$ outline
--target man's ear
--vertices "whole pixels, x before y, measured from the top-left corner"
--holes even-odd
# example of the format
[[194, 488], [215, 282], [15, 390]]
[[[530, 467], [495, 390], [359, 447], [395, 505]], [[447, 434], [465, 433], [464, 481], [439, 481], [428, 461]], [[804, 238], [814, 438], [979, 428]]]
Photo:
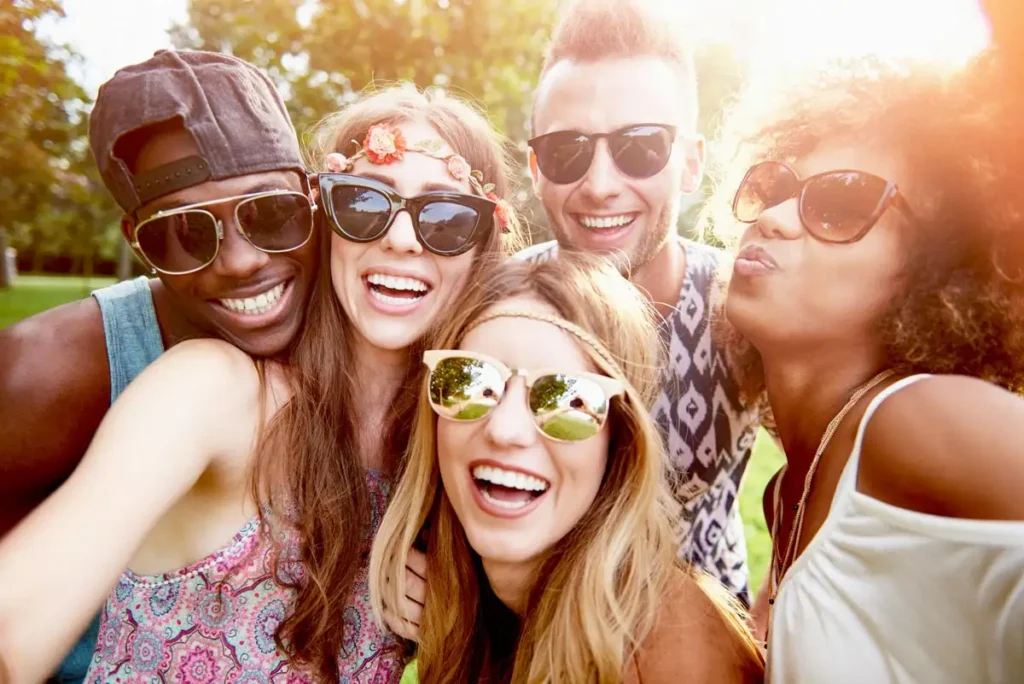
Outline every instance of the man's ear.
[[134, 234], [135, 223], [130, 216], [123, 213], [120, 222], [121, 231], [124, 238], [130, 245], [133, 241], [133, 232]]
[[535, 195], [538, 199], [540, 198], [539, 187], [540, 173], [535, 152], [532, 147], [528, 149], [528, 167], [531, 178], [533, 190]]
[[706, 156], [706, 139], [699, 134], [686, 141], [686, 162], [680, 190], [684, 194], [691, 194], [697, 191], [701, 186], [703, 178]]

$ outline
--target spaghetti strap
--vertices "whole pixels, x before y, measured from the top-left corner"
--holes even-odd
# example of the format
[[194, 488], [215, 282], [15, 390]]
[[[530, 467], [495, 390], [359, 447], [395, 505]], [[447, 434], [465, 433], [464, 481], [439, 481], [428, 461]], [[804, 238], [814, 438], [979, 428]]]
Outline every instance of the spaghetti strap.
[[845, 491], [847, 487], [855, 487], [859, 465], [859, 459], [863, 440], [867, 425], [874, 414], [885, 400], [900, 390], [926, 378], [933, 377], [929, 374], [918, 374], [903, 378], [884, 389], [871, 401], [864, 413], [859, 424], [853, 448], [836, 490], [837, 497], [841, 490]]

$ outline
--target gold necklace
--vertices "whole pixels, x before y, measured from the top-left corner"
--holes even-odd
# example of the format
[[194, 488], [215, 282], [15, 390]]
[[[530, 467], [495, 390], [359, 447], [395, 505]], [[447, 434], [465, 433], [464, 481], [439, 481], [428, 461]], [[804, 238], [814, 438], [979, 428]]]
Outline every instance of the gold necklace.
[[795, 559], [790, 557], [795, 553], [802, 530], [807, 499], [811, 489], [813, 478], [822, 456], [835, 432], [845, 417], [866, 393], [894, 374], [893, 370], [887, 370], [878, 374], [855, 391], [848, 401], [829, 423], [817, 449], [806, 476], [803, 491], [799, 501], [794, 507], [796, 514], [790, 526], [790, 534], [784, 555], [780, 559], [777, 553], [778, 530], [780, 523], [781, 503], [780, 486], [786, 470], [786, 465], [781, 471], [775, 483], [773, 498], [773, 518], [771, 536], [773, 543], [769, 579], [768, 620], [766, 628], [765, 649], [768, 641], [767, 635], [770, 622], [771, 608], [774, 604], [782, 577]]

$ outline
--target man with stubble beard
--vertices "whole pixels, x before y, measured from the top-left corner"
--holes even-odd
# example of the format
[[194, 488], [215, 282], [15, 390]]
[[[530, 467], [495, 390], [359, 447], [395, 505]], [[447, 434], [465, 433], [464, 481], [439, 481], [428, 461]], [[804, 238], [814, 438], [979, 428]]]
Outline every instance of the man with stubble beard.
[[542, 202], [557, 240], [529, 247], [518, 257], [535, 260], [551, 258], [560, 248], [605, 253], [619, 262], [625, 275], [648, 295], [663, 318], [661, 329], [669, 351], [662, 387], [652, 411], [664, 433], [674, 493], [684, 506], [685, 516], [680, 556], [710, 573], [749, 606], [745, 541], [738, 509], [738, 490], [756, 436], [757, 414], [740, 401], [737, 386], [709, 324], [717, 293], [714, 274], [720, 255], [715, 249], [679, 237], [676, 232], [681, 196], [700, 189], [706, 144], [697, 131], [697, 87], [692, 56], [682, 40], [682, 27], [652, 4], [636, 0], [582, 0], [569, 7], [556, 28], [535, 95], [529, 160], [535, 193]]
[[[123, 211], [121, 226], [124, 237], [156, 278], [143, 277], [96, 291], [92, 297], [38, 314], [0, 332], [0, 536], [7, 532], [76, 469], [107, 409], [133, 378], [168, 348], [187, 338], [221, 337], [257, 358], [284, 353], [299, 331], [317, 265], [312, 202], [295, 132], [282, 100], [269, 79], [248, 62], [216, 53], [160, 51], [147, 61], [121, 69], [100, 89], [89, 123], [90, 144], [105, 184]], [[53, 681], [76, 682], [84, 678], [95, 644], [95, 624], [67, 659]]]

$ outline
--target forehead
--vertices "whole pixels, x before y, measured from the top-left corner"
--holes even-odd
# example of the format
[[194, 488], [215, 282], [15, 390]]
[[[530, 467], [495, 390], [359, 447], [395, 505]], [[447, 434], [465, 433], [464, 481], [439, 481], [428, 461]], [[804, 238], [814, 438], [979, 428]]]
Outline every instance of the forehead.
[[[366, 157], [361, 158], [353, 165], [352, 173], [381, 181], [395, 188], [398, 193], [408, 197], [430, 190], [446, 190], [467, 193], [472, 193], [468, 181], [457, 181], [449, 172], [446, 162], [423, 153], [411, 152], [404, 155], [402, 160], [383, 165], [374, 164]], [[456, 153], [431, 124], [420, 120], [402, 121], [393, 127], [399, 128], [409, 147], [421, 146], [427, 140], [441, 141], [441, 144], [436, 151], [439, 156], [447, 156]]]
[[586, 62], [578, 62], [566, 59], [554, 64], [539, 83], [534, 104], [534, 135], [563, 130], [576, 130], [587, 133], [606, 132], [635, 123], [658, 123], [683, 125], [687, 119], [688, 103], [680, 85], [678, 72], [668, 61], [655, 57], [629, 57]]
[[[575, 336], [550, 323], [519, 317], [500, 317], [482, 323], [469, 332], [460, 345], [461, 349], [485, 354], [497, 359], [510, 367], [531, 370], [541, 368], [552, 368], [568, 371], [593, 371], [594, 367]], [[536, 299], [520, 297], [507, 300], [488, 310], [485, 314], [497, 311], [521, 311], [557, 317], [557, 313], [550, 305]]]
[[904, 191], [908, 181], [901, 156], [894, 151], [886, 150], [882, 144], [870, 141], [858, 140], [834, 140], [824, 142], [816, 146], [813, 151], [795, 160], [793, 168], [801, 178], [833, 170], [848, 169], [863, 171], [897, 183]]
[[[160, 210], [253, 193], [274, 190], [291, 190], [301, 192], [305, 191], [299, 172], [282, 170], [250, 174], [218, 180], [204, 182], [161, 197], [141, 207], [138, 212], [138, 217], [143, 218]], [[208, 210], [216, 212], [216, 207]]]

